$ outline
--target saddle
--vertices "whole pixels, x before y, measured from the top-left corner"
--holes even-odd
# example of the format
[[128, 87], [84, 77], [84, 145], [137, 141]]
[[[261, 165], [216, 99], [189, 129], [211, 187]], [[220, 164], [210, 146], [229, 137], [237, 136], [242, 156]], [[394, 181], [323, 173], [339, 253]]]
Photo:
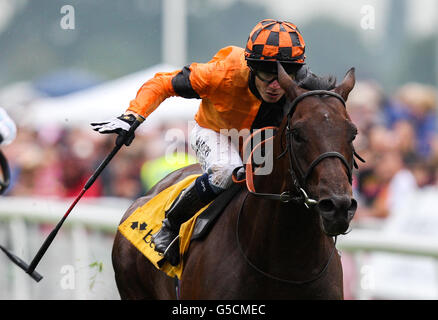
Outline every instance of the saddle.
[[[191, 175], [162, 191], [157, 195], [151, 199], [144, 205], [136, 209], [118, 228], [120, 232], [127, 239], [157, 268], [161, 270], [171, 277], [181, 278], [184, 261], [184, 257], [188, 250], [190, 242], [203, 239], [211, 229], [218, 217], [238, 192], [246, 188], [250, 192], [256, 194], [254, 190], [252, 172], [253, 172], [252, 161], [245, 165], [245, 171], [240, 171], [241, 167], [235, 168], [232, 175], [234, 184], [229, 188], [219, 195], [210, 203], [196, 213], [192, 218], [181, 225], [179, 236], [179, 254], [181, 258], [179, 265], [173, 266], [164, 259], [159, 253], [155, 251], [152, 243], [151, 236], [160, 230], [165, 214], [182, 190], [188, 187], [200, 174]], [[252, 137], [268, 129], [277, 129], [274, 127], [267, 127], [258, 130], [251, 135], [244, 143], [244, 149], [250, 142]], [[264, 145], [269, 140], [274, 138], [272, 137], [264, 140], [252, 149], [250, 156], [251, 158], [255, 149]], [[273, 195], [267, 194], [268, 198]]]
[[[170, 206], [182, 190], [191, 184], [199, 175], [191, 175], [162, 191], [142, 206], [136, 209], [124, 222], [120, 224], [118, 229], [123, 236], [128, 240], [157, 268], [161, 270], [171, 277], [176, 277], [180, 279], [183, 269], [184, 259], [180, 259], [180, 264], [177, 266], [172, 266], [158, 253], [154, 250], [151, 236], [159, 230], [166, 211]], [[218, 217], [229, 203], [239, 191], [243, 189], [242, 185], [238, 184], [234, 184], [222, 193], [206, 206], [199, 211], [189, 220], [181, 225], [179, 236], [180, 236], [180, 247], [179, 253], [182, 258], [187, 252], [191, 241], [199, 241], [203, 239], [212, 228]]]

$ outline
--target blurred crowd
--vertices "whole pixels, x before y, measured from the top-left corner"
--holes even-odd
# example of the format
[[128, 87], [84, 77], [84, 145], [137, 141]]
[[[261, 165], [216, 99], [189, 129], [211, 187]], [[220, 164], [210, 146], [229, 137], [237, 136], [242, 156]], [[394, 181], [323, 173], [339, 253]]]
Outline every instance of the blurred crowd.
[[[437, 95], [434, 87], [416, 83], [408, 83], [390, 96], [386, 95], [376, 82], [358, 82], [347, 102], [348, 111], [359, 132], [354, 144], [356, 152], [366, 160], [366, 164], [359, 162], [359, 170], [355, 171], [353, 186], [355, 196], [359, 201], [359, 209], [356, 215], [357, 220], [370, 218], [379, 219], [387, 217], [391, 211], [402, 205], [406, 194], [428, 186], [436, 185], [438, 181], [438, 128], [436, 123]], [[9, 160], [12, 172], [12, 183], [6, 195], [17, 196], [75, 197], [102, 160], [114, 147], [115, 136], [109, 135], [102, 135], [85, 126], [81, 128], [65, 128], [54, 126], [37, 129], [18, 125], [16, 141], [2, 149]], [[144, 124], [136, 134], [136, 138], [131, 146], [118, 153], [103, 172], [101, 176], [87, 192], [85, 197], [114, 197], [135, 198], [144, 194], [161, 178], [170, 172], [182, 166], [194, 162], [193, 157], [180, 159], [174, 163], [165, 157], [170, 148], [187, 151], [187, 121], [183, 121], [149, 127]], [[175, 143], [166, 138], [166, 131], [177, 128], [184, 133], [183, 148], [175, 148]]]
[[437, 111], [437, 92], [435, 87], [416, 83], [408, 83], [397, 90], [393, 95], [388, 97], [375, 82], [359, 82], [351, 93], [347, 103], [349, 113], [359, 132], [354, 144], [357, 153], [366, 159], [366, 163], [359, 163], [359, 170], [355, 172], [354, 187], [355, 196], [359, 199], [359, 208], [355, 216], [355, 220], [378, 219], [383, 219], [404, 206], [409, 195], [423, 188], [436, 185], [438, 181], [438, 142]]
[[[115, 135], [102, 135], [87, 127], [63, 127], [52, 125], [37, 130], [31, 127], [18, 126], [17, 137], [12, 143], [1, 149], [7, 157], [11, 168], [11, 184], [5, 195], [18, 196], [68, 198], [77, 196], [87, 181], [99, 165], [115, 146]], [[179, 136], [174, 134], [174, 139], [167, 137], [164, 133], [171, 129], [178, 128], [180, 135], [188, 136], [182, 122], [140, 129], [136, 130], [136, 137], [130, 147], [123, 147], [114, 157], [92, 186], [85, 193], [84, 197], [118, 197], [134, 199], [143, 195], [161, 178], [179, 167], [192, 163], [193, 159], [188, 159], [184, 151], [188, 151], [183, 138], [179, 137], [179, 141], [174, 140]], [[183, 158], [175, 153], [184, 153]], [[155, 165], [160, 159], [160, 166]]]

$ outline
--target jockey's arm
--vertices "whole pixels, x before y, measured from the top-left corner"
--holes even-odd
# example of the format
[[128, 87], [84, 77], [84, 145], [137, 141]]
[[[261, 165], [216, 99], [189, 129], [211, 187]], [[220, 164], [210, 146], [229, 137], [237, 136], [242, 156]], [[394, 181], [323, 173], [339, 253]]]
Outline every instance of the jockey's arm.
[[179, 70], [172, 72], [167, 72], [157, 73], [153, 78], [148, 81], [138, 90], [136, 98], [131, 101], [129, 106], [126, 112], [133, 112], [141, 115], [146, 118], [166, 99], [173, 96], [177, 96], [185, 98], [201, 98], [201, 96], [208, 96], [211, 85], [211, 78], [216, 67], [216, 63], [213, 59], [210, 63], [193, 63]]
[[[192, 70], [188, 67], [184, 67], [183, 69], [172, 72], [164, 72], [155, 74], [155, 76], [142, 85], [138, 91], [136, 97], [130, 103], [125, 113], [120, 116], [101, 122], [90, 123], [94, 130], [104, 134], [113, 133], [124, 136], [139, 115], [145, 119], [166, 99], [173, 96], [181, 96], [187, 98], [199, 98], [199, 96], [192, 87], [192, 83], [190, 75]], [[202, 85], [198, 79], [195, 83], [202, 93], [203, 92]], [[133, 135], [126, 145], [129, 145], [134, 137]], [[200, 71], [198, 74], [202, 74]]]
[[141, 115], [145, 120], [165, 99], [174, 96], [178, 96], [186, 98], [200, 98], [207, 97], [214, 88], [211, 80], [220, 62], [218, 60], [230, 52], [230, 48], [224, 48], [218, 52], [216, 56], [208, 63], [193, 63], [179, 70], [171, 72], [163, 72], [155, 74], [155, 76], [142, 85], [138, 91], [136, 97], [130, 103], [124, 114], [104, 122], [92, 123], [93, 129], [101, 133], [116, 133], [120, 135], [126, 132], [135, 120], [135, 116]]
[[[158, 73], [151, 79], [144, 84], [138, 91], [136, 98], [130, 102], [129, 106], [125, 113], [117, 117], [115, 117], [106, 121], [91, 123], [94, 130], [104, 134], [115, 133], [121, 136], [127, 133], [135, 121], [138, 116], [145, 118], [151, 113], [167, 98], [176, 95], [172, 85], [172, 78], [181, 71], [176, 71], [172, 73]], [[129, 145], [134, 137], [132, 134], [132, 138], [128, 140], [127, 145]]]
[[173, 72], [166, 72], [158, 73], [152, 78], [142, 85], [142, 86], [138, 91], [136, 97], [130, 102], [129, 106], [126, 111], [127, 114], [132, 113], [141, 115], [146, 118], [166, 99], [172, 96], [177, 95], [172, 85], [172, 80], [174, 76], [180, 72], [180, 70]]
[[207, 97], [215, 90], [215, 86], [221, 82], [222, 76], [226, 73], [224, 70], [224, 60], [234, 52], [232, 47], [226, 47], [218, 51], [214, 57], [208, 63], [192, 63], [179, 70], [172, 72], [164, 72], [155, 74], [155, 76], [144, 84], [138, 91], [135, 99], [131, 101], [127, 110], [141, 115], [146, 118], [167, 98], [173, 96], [178, 96], [186, 98], [203, 98]]
[[134, 111], [132, 111], [128, 109], [124, 114], [127, 115], [131, 115], [131, 114], [135, 116], [136, 117], [140, 115], [140, 114]]

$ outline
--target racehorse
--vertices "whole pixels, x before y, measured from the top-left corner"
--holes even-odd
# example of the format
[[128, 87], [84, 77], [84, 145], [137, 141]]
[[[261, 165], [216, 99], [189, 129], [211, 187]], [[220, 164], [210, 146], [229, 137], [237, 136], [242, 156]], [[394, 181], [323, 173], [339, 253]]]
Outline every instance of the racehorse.
[[[336, 246], [336, 236], [346, 233], [357, 208], [357, 202], [352, 196], [351, 179], [355, 156], [362, 160], [354, 151], [353, 141], [357, 131], [346, 110], [345, 102], [355, 83], [354, 68], [350, 69], [340, 85], [322, 90], [309, 90], [297, 85], [278, 65], [278, 80], [291, 104], [273, 139], [273, 169], [269, 175], [254, 175], [251, 190], [243, 187], [225, 208], [206, 237], [201, 241], [192, 241], [188, 253], [184, 257], [184, 270], [181, 277], [178, 298], [175, 289], [175, 281], [156, 268], [127, 240], [118, 232], [115, 238], [112, 255], [117, 286], [122, 299], [343, 299], [343, 277], [341, 261]], [[159, 182], [147, 195], [136, 200], [125, 213], [122, 222], [137, 208], [143, 205], [160, 192], [188, 175], [201, 173], [199, 165], [191, 165], [172, 173]]]

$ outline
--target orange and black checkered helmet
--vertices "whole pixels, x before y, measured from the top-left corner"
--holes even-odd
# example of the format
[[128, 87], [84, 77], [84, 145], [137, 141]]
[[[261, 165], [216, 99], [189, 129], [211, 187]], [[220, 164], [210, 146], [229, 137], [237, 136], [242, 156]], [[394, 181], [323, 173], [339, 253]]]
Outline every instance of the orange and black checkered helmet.
[[266, 19], [259, 22], [252, 30], [248, 38], [245, 51], [245, 58], [249, 61], [278, 61], [283, 63], [304, 64], [305, 58], [305, 42], [297, 27], [293, 24], [289, 22]]

